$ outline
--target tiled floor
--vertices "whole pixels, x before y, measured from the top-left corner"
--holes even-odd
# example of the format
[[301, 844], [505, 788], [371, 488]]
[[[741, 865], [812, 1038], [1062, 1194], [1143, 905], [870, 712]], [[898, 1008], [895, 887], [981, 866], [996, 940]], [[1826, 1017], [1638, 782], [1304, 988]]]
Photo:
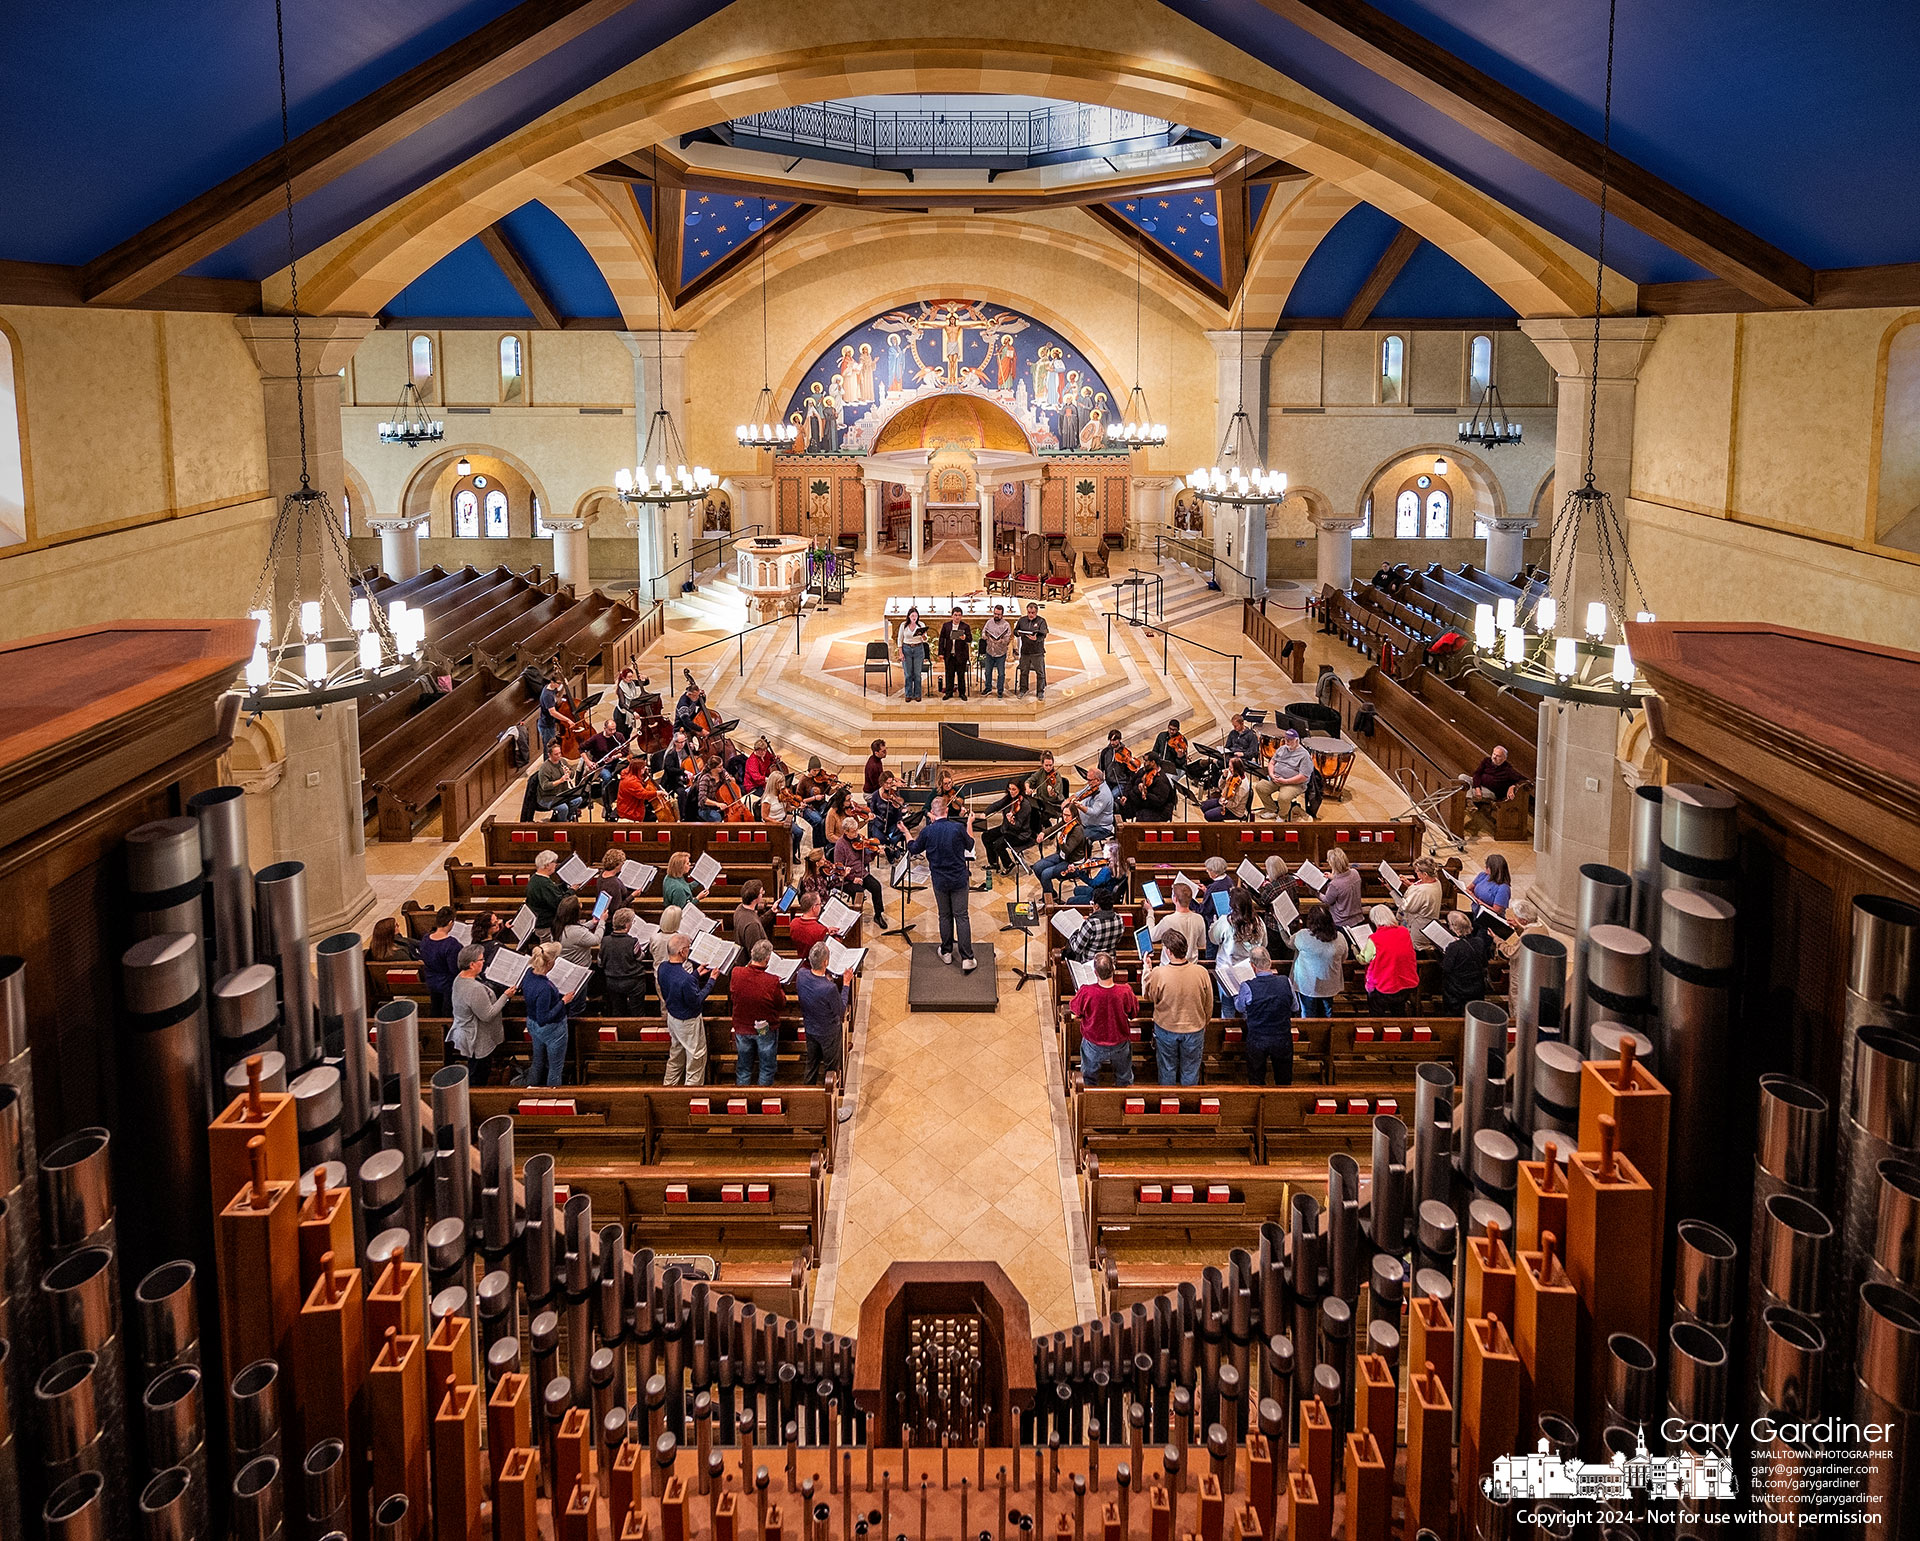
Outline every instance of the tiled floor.
[[[908, 948], [899, 937], [878, 937], [864, 968], [849, 1083], [856, 1116], [843, 1127], [816, 1296], [816, 1323], [853, 1331], [862, 1298], [895, 1259], [982, 1258], [999, 1261], [1028, 1298], [1035, 1332], [1060, 1329], [1092, 1314], [1093, 1303], [1048, 1001], [1042, 985], [1015, 991], [1016, 945], [1000, 950], [997, 1011], [942, 1015], [907, 1011]], [[1106, 716], [1086, 721], [1066, 691], [1050, 693], [1048, 715], [1023, 724], [1039, 741], [1078, 747], [1120, 721], [1139, 748], [1174, 710], [1193, 735], [1216, 742], [1233, 704], [1279, 706], [1310, 693], [1282, 677], [1240, 634], [1237, 604], [1176, 623], [1180, 635], [1239, 658], [1236, 696], [1233, 660], [1174, 644], [1163, 677], [1158, 643], [1118, 625], [1111, 670], [1126, 672], [1138, 687]], [[816, 694], [801, 731], [853, 778], [875, 732], [916, 744], [944, 716], [974, 720], [981, 712], [933, 700], [910, 725], [879, 714], [900, 709], [894, 698], [837, 690], [826, 713]], [[897, 591], [964, 592], [978, 584], [978, 568], [934, 567], [909, 576], [903, 564], [884, 559], [857, 581], [845, 604], [814, 625], [817, 636], [876, 635], [884, 596]], [[408, 897], [444, 902], [441, 864], [450, 853], [478, 860], [478, 833], [455, 845], [368, 846], [368, 869], [385, 913]], [[793, 658], [790, 640], [749, 655], [744, 677], [731, 664], [714, 667], [712, 689], [726, 691], [747, 735], [785, 720], [773, 693], [794, 684], [777, 660], [790, 659], [804, 685], [805, 657]], [[1323, 818], [1366, 819], [1403, 816], [1409, 804], [1399, 789], [1362, 756], [1342, 802], [1327, 804]], [[1102, 613], [1111, 603], [1103, 586], [1049, 612], [1059, 645], [1105, 659]], [[1347, 677], [1364, 672], [1366, 660], [1310, 630], [1297, 613], [1287, 632], [1306, 638], [1308, 678], [1325, 662]], [[975, 938], [999, 941], [1012, 880], [996, 879], [993, 890], [971, 895]], [[1471, 866], [1497, 847], [1507, 856], [1522, 891], [1532, 871], [1532, 849], [1479, 839], [1465, 853]], [[921, 941], [938, 937], [931, 895], [920, 888], [910, 906]], [[1169, 564], [1169, 606], [1177, 589], [1204, 610], [1205, 592]], [[685, 642], [677, 626], [649, 659], [661, 684], [664, 655]], [[1268, 608], [1278, 619], [1305, 591], [1279, 590]], [[1102, 687], [1098, 676], [1077, 682], [1076, 695]], [[517, 786], [495, 808], [516, 813]], [[1113, 570], [1145, 564], [1130, 552]]]

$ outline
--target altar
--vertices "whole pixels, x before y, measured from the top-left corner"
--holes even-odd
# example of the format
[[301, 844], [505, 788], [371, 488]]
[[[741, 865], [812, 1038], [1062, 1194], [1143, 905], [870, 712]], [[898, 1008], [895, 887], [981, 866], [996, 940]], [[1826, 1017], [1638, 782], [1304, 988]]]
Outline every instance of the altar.
[[812, 543], [806, 536], [754, 537], [735, 546], [736, 581], [748, 598], [754, 623], [766, 622], [799, 609], [806, 573], [806, 557]]
[[971, 544], [978, 543], [981, 527], [981, 509], [978, 501], [963, 502], [928, 502], [925, 506], [927, 525], [927, 537], [930, 544], [945, 540], [956, 540]]
[[[1026, 603], [1001, 595], [975, 595], [971, 596], [894, 596], [887, 599], [883, 611], [883, 634], [890, 651], [896, 651], [898, 633], [910, 609], [918, 609], [921, 621], [928, 627], [930, 645], [942, 625], [956, 610], [970, 626], [978, 627], [990, 618], [995, 607], [1002, 607], [1010, 623], [1025, 613]], [[1047, 606], [1034, 600], [1043, 616]]]

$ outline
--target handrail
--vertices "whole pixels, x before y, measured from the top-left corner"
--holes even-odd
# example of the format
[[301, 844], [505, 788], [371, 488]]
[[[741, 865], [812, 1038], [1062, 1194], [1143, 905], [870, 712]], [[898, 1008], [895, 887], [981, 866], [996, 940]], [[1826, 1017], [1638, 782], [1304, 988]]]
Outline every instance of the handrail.
[[[740, 677], [744, 677], [744, 637], [756, 631], [784, 623], [787, 617], [778, 616], [772, 619], [746, 627], [735, 633], [713, 639], [683, 653], [667, 655], [665, 661], [669, 686], [673, 680], [675, 663], [710, 648], [731, 641], [737, 644], [739, 652], [738, 664]], [[802, 622], [807, 610], [803, 594], [801, 605], [792, 614], [795, 628], [795, 653], [797, 657], [801, 649]]]
[[1162, 676], [1169, 672], [1168, 640], [1178, 640], [1184, 645], [1198, 648], [1230, 660], [1233, 666], [1231, 695], [1237, 696], [1237, 669], [1243, 655], [1236, 652], [1230, 653], [1173, 631], [1158, 622], [1134, 620], [1118, 610], [1102, 612], [1107, 622], [1107, 653], [1112, 654], [1112, 624], [1115, 619], [1126, 620], [1130, 626], [1159, 632], [1163, 642]]
[[1217, 550], [1203, 553], [1197, 542], [1178, 536], [1170, 536], [1162, 532], [1156, 535], [1156, 562], [1164, 555], [1163, 547], [1168, 544], [1189, 549], [1197, 557], [1203, 557], [1216, 568], [1223, 566], [1245, 579], [1251, 589], [1254, 582], [1250, 574], [1231, 562], [1220, 557]]
[[[654, 590], [651, 596], [658, 601], [657, 584], [677, 572], [683, 567], [690, 567], [699, 559], [697, 547], [703, 542], [697, 538], [694, 542], [695, 553], [649, 580]], [[756, 522], [742, 530], [715, 537], [713, 543], [723, 548], [735, 544], [765, 527], [760, 523]]]

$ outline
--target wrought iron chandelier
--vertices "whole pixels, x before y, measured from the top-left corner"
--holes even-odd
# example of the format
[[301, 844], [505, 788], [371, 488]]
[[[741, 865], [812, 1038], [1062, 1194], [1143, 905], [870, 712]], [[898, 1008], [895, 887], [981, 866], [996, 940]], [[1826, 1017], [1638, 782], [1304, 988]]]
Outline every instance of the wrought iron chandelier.
[[1106, 435], [1111, 447], [1126, 449], [1156, 447], [1165, 444], [1167, 436], [1166, 426], [1153, 420], [1140, 380], [1141, 340], [1141, 246], [1136, 240], [1136, 355], [1133, 385], [1123, 411], [1118, 418], [1108, 424]]
[[403, 444], [411, 448], [424, 443], [440, 441], [444, 436], [444, 422], [430, 418], [416, 382], [409, 380], [402, 388], [393, 419], [379, 424], [379, 437], [382, 442]]
[[[672, 415], [664, 400], [664, 287], [656, 265], [656, 356], [661, 405], [653, 414], [638, 466], [618, 469], [613, 477], [618, 498], [634, 505], [664, 507], [701, 501], [720, 479], [707, 468], [696, 464], [690, 467], [684, 445]], [[657, 190], [657, 146], [653, 147], [654, 185]]]
[[763, 359], [763, 384], [756, 398], [748, 421], [736, 428], [737, 442], [744, 448], [778, 450], [786, 448], [797, 438], [798, 430], [796, 426], [783, 421], [770, 386], [768, 351], [766, 242], [765, 235], [767, 199], [760, 197], [762, 237], [760, 255], [762, 303]]
[[[1625, 633], [1625, 620], [1653, 621], [1631, 559], [1624, 530], [1610, 496], [1595, 485], [1594, 466], [1617, 0], [1609, 8], [1589, 404], [1583, 484], [1568, 494], [1552, 524], [1548, 593], [1476, 607], [1473, 640], [1479, 669], [1515, 689], [1578, 703], [1632, 707], [1652, 692], [1633, 660]], [[1570, 592], [1574, 565], [1583, 532], [1590, 532], [1600, 596], [1585, 603], [1576, 636]]]
[[1204, 502], [1235, 507], [1273, 507], [1283, 502], [1287, 494], [1287, 473], [1264, 468], [1260, 463], [1259, 440], [1244, 406], [1244, 291], [1238, 329], [1239, 360], [1236, 409], [1229, 421], [1215, 465], [1210, 468], [1198, 468], [1176, 486], [1194, 491]]
[[344, 531], [327, 493], [311, 484], [307, 439], [288, 121], [284, 29], [280, 0], [275, 0], [283, 151], [286, 157], [285, 202], [300, 465], [299, 487], [284, 498], [275, 520], [268, 556], [249, 603], [249, 615], [258, 625], [256, 647], [245, 671], [247, 711], [318, 709], [330, 703], [391, 689], [415, 673], [424, 642], [424, 614], [400, 601], [383, 608], [351, 570]]
[[1471, 419], [1459, 424], [1457, 442], [1490, 448], [1521, 443], [1523, 439], [1523, 425], [1506, 414], [1497, 386], [1489, 381]]

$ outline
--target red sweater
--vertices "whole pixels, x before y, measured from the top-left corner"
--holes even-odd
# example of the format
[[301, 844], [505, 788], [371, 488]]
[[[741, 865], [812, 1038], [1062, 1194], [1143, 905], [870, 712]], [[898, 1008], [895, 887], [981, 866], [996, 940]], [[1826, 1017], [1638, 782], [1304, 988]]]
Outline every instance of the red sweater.
[[796, 917], [790, 924], [790, 936], [798, 955], [804, 963], [813, 946], [829, 939], [830, 934], [816, 917]]
[[757, 1031], [756, 1022], [778, 1024], [785, 997], [784, 987], [774, 976], [756, 965], [735, 966], [729, 977], [728, 987], [732, 1012], [733, 1032], [739, 1036], [751, 1036]]
[[1137, 1012], [1138, 1002], [1133, 990], [1126, 984], [1117, 982], [1111, 985], [1083, 985], [1073, 997], [1069, 1009], [1081, 1020], [1081, 1041], [1108, 1048], [1129, 1041], [1131, 1020]]

